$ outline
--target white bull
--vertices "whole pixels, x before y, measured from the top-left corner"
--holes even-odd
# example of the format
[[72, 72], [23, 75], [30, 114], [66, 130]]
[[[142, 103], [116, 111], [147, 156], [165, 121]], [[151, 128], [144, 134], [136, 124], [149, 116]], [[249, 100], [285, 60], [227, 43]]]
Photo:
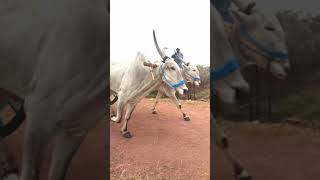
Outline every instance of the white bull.
[[[125, 117], [125, 121], [121, 130], [122, 134], [125, 138], [131, 138], [132, 136], [127, 127], [128, 122], [135, 107], [139, 101], [140, 101], [151, 92], [156, 89], [165, 82], [165, 85], [177, 91], [181, 94], [187, 89], [182, 76], [180, 68], [174, 60], [166, 56], [161, 52], [159, 47], [155, 36], [155, 32], [153, 32], [154, 41], [157, 49], [159, 53], [163, 60], [163, 62], [155, 64], [156, 63], [147, 63], [147, 61], [143, 54], [139, 52], [134, 60], [126, 66], [119, 64], [115, 64], [111, 66], [111, 82], [110, 90], [112, 94], [118, 98], [117, 109], [117, 115], [110, 120], [115, 122], [120, 123], [124, 113], [124, 109], [126, 106]], [[144, 67], [149, 66], [150, 68]]]
[[71, 160], [89, 131], [105, 116], [105, 99], [109, 72], [107, 66], [109, 55], [108, 43], [109, 39], [109, 13], [107, 9], [109, 1], [105, 0], [32, 0], [30, 1], [13, 1], [9, 3], [1, 2], [0, 19], [0, 88], [10, 92], [24, 99], [24, 106], [26, 114], [26, 126], [24, 140], [22, 170], [20, 180], [37, 180], [39, 177], [40, 163], [49, 140], [55, 137], [55, 142], [53, 146], [51, 164], [47, 180], [59, 180], [64, 179]]
[[[157, 113], [156, 108], [156, 107], [159, 102], [160, 98], [164, 95], [165, 95], [171, 99], [171, 100], [181, 112], [184, 120], [189, 121], [190, 119], [188, 115], [183, 111], [182, 106], [175, 94], [175, 90], [165, 85], [161, 85], [157, 90], [158, 91], [155, 102], [152, 109], [152, 113], [155, 114]], [[181, 65], [183, 66], [182, 70], [182, 74], [184, 78], [187, 82], [190, 82], [198, 87], [199, 86], [201, 82], [200, 79], [199, 70], [194, 66], [189, 63], [188, 65]]]

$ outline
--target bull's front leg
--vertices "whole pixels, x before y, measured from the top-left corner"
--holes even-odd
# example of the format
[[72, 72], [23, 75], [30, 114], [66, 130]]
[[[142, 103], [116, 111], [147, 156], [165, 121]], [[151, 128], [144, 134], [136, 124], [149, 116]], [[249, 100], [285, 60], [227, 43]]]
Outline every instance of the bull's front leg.
[[188, 117], [182, 109], [182, 106], [180, 102], [175, 95], [175, 92], [172, 93], [168, 94], [167, 95], [176, 106], [180, 111], [182, 114], [184, 120], [186, 121], [190, 121], [189, 115]]
[[237, 180], [252, 180], [251, 175], [250, 177], [247, 171], [246, 171], [240, 163], [240, 162], [235, 159], [229, 149], [229, 142], [224, 132], [218, 125], [215, 120], [213, 123], [213, 138], [215, 143], [223, 152], [226, 158], [232, 165], [234, 169], [234, 175]]
[[[38, 101], [34, 102], [30, 102], [29, 97], [26, 102], [28, 108], [26, 113], [28, 118], [27, 120], [26, 129], [24, 140], [24, 154], [22, 162], [22, 170], [20, 180], [39, 180], [39, 169], [42, 155], [49, 140], [56, 126], [54, 124], [56, 115], [56, 111], [47, 111], [53, 109], [51, 103], [44, 100], [38, 103]], [[32, 97], [30, 95], [30, 99], [37, 99]]]
[[156, 106], [158, 103], [163, 94], [159, 91], [158, 91], [155, 102], [152, 109], [152, 114], [157, 114]]
[[123, 137], [127, 138], [131, 138], [132, 136], [130, 132], [129, 132], [127, 127], [128, 125], [128, 123], [131, 117], [132, 113], [134, 110], [136, 106], [136, 104], [131, 103], [127, 105], [127, 108], [125, 116], [125, 121], [122, 128], [121, 132], [123, 136]]
[[52, 154], [52, 158], [51, 163], [49, 174], [49, 180], [60, 180], [65, 179], [65, 178], [70, 162], [77, 151], [80, 145], [85, 137], [85, 135], [74, 135], [70, 133], [63, 132], [56, 137], [56, 140]]

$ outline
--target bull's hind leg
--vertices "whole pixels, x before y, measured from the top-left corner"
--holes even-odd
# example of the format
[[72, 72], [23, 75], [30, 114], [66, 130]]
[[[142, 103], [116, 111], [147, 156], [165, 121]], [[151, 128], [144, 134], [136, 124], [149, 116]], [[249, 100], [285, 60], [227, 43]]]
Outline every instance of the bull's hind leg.
[[122, 122], [121, 121], [124, 109], [125, 103], [123, 100], [123, 97], [122, 99], [121, 94], [118, 99], [118, 102], [116, 112], [116, 116], [111, 117], [111, 121], [118, 123]]
[[249, 176], [247, 172], [243, 167], [233, 156], [229, 150], [229, 143], [227, 138], [225, 134], [216, 123], [215, 121], [213, 124], [213, 137], [218, 147], [221, 148], [224, 154], [228, 161], [230, 161], [232, 164], [233, 165], [235, 178], [238, 180], [252, 180], [251, 176]]
[[156, 106], [158, 103], [163, 94], [159, 91], [158, 91], [155, 102], [153, 106], [152, 112], [153, 114], [157, 114]]
[[63, 180], [67, 172], [69, 164], [80, 145], [83, 142], [85, 135], [81, 135], [81, 136], [77, 135], [73, 135], [69, 133], [62, 133], [61, 135], [57, 137], [57, 139], [52, 156], [52, 160], [49, 175], [49, 180]]
[[123, 125], [122, 129], [121, 133], [122, 132], [123, 137], [127, 138], [131, 138], [132, 136], [130, 132], [129, 132], [127, 127], [128, 125], [128, 121], [130, 120], [132, 113], [134, 110], [136, 106], [136, 104], [133, 104], [131, 103], [127, 105], [127, 108], [125, 117], [125, 121]]

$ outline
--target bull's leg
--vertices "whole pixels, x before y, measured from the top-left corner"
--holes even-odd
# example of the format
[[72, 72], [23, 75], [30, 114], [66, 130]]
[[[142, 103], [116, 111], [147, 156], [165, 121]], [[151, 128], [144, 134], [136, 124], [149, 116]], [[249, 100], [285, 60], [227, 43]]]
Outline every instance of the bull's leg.
[[15, 162], [14, 163], [14, 158], [10, 152], [9, 154], [9, 151], [7, 147], [7, 145], [4, 141], [4, 139], [0, 138], [0, 179], [2, 180], [6, 180], [10, 179], [13, 180], [17, 180], [18, 178], [18, 172], [19, 174], [18, 168]]
[[184, 120], [186, 121], [190, 121], [189, 115], [188, 117], [182, 109], [182, 106], [180, 102], [175, 95], [175, 92], [172, 93], [168, 93], [167, 95], [176, 106], [180, 111], [182, 114]]
[[213, 137], [215, 142], [220, 149], [222, 149], [223, 152], [228, 161], [230, 161], [232, 164], [233, 165], [235, 178], [238, 180], [249, 180], [253, 179], [249, 176], [247, 172], [239, 162], [234, 158], [232, 154], [229, 150], [229, 143], [227, 138], [225, 134], [221, 128], [214, 122], [213, 125]]
[[163, 94], [159, 91], [158, 91], [155, 102], [153, 106], [152, 112], [153, 114], [157, 114], [156, 107], [156, 106], [158, 103]]
[[85, 135], [83, 135], [79, 136], [65, 133], [62, 133], [57, 139], [53, 152], [49, 175], [49, 180], [62, 180], [64, 179], [68, 169], [69, 164], [80, 145], [83, 142]]
[[122, 99], [121, 94], [118, 99], [117, 109], [116, 111], [116, 115], [115, 117], [111, 117], [111, 121], [119, 123], [121, 122], [122, 117], [124, 109], [125, 103], [123, 100], [123, 97]]
[[125, 117], [125, 121], [122, 128], [121, 132], [122, 132], [123, 137], [127, 138], [131, 138], [132, 136], [130, 132], [129, 132], [127, 127], [128, 123], [129, 119], [130, 120], [132, 113], [135, 108], [136, 104], [133, 104], [131, 103], [127, 105], [127, 108]]
[[28, 107], [27, 111], [27, 115], [28, 119], [26, 122], [26, 129], [24, 143], [24, 153], [22, 165], [22, 169], [21, 180], [38, 180], [39, 176], [39, 167], [43, 151], [49, 139], [51, 133], [54, 127], [51, 123], [54, 122], [54, 117], [52, 113], [47, 111], [51, 108], [43, 104], [33, 104]]

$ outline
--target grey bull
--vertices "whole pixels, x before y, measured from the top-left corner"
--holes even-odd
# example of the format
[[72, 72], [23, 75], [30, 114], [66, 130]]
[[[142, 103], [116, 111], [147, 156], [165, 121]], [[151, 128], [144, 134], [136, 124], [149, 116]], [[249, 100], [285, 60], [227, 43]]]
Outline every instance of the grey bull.
[[64, 179], [70, 162], [87, 134], [105, 115], [105, 105], [108, 76], [107, 64], [109, 56], [109, 48], [107, 44], [109, 40], [109, 14], [108, 9], [110, 1], [104, 0], [33, 0], [29, 1], [5, 1], [1, 2], [0, 19], [0, 88], [10, 92], [23, 99], [26, 116], [26, 125], [23, 150], [22, 172], [19, 180], [38, 180], [41, 157], [49, 140], [55, 137], [48, 180], [59, 180]]
[[[152, 91], [156, 89], [163, 84], [175, 90], [182, 94], [187, 88], [182, 77], [180, 68], [174, 60], [166, 56], [161, 52], [156, 39], [155, 32], [153, 32], [154, 41], [159, 54], [164, 61], [157, 63], [148, 63], [145, 56], [142, 53], [138, 52], [135, 60], [127, 65], [119, 64], [115, 64], [111, 66], [111, 82], [110, 90], [112, 95], [118, 97], [117, 110], [117, 115], [110, 120], [119, 123], [121, 122], [123, 115], [125, 111], [125, 121], [121, 130], [122, 134], [125, 138], [131, 138], [132, 136], [127, 127], [129, 120], [134, 109], [139, 102]], [[126, 106], [126, 111], [123, 110]], [[151, 69], [147, 68], [148, 65]]]

